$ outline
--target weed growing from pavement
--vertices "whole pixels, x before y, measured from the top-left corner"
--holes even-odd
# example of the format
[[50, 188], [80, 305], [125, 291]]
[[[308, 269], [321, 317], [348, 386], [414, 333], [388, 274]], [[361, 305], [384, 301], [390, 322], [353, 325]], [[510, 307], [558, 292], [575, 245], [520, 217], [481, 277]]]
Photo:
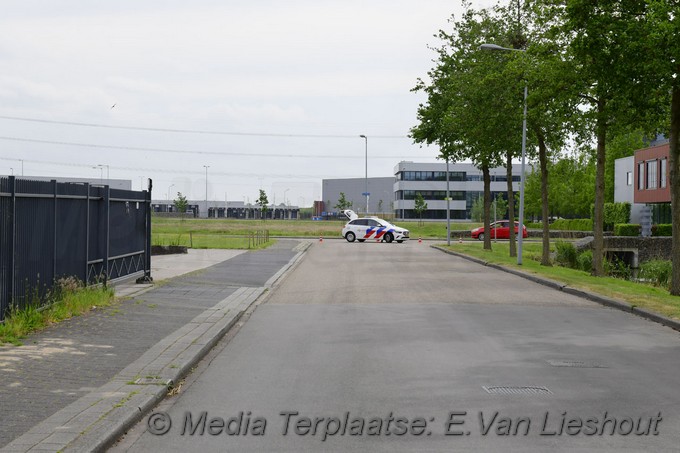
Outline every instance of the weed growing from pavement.
[[7, 343], [13, 344], [18, 346], [22, 344], [21, 340], [31, 333], [41, 330], [48, 326], [84, 313], [94, 308], [110, 306], [114, 297], [114, 293], [112, 289], [100, 286], [85, 287], [74, 278], [66, 278], [58, 281], [53, 290], [46, 298], [47, 304], [41, 302], [37, 296], [32, 297], [28, 304], [24, 307], [12, 306], [4, 322], [0, 324], [0, 344]]

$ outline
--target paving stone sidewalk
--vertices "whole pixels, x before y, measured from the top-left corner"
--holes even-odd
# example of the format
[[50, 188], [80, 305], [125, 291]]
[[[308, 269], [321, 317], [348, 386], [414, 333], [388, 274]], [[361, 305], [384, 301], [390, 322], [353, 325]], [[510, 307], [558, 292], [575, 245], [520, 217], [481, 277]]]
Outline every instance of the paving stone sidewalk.
[[119, 300], [110, 307], [95, 310], [86, 315], [69, 320], [26, 338], [22, 347], [0, 346], [0, 424], [0, 449], [58, 411], [105, 384], [114, 376], [141, 356], [154, 345], [189, 322], [197, 316], [243, 287], [262, 287], [297, 255], [298, 240], [279, 240], [275, 245], [267, 249], [243, 253], [207, 268], [165, 281], [142, 293], [125, 300]]

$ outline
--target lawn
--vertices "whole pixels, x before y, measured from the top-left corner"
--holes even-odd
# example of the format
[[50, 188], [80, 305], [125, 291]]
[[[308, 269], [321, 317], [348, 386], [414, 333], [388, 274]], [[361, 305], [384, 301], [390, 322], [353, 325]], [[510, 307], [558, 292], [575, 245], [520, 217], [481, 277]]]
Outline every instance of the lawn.
[[653, 311], [671, 318], [680, 319], [680, 297], [671, 296], [666, 289], [645, 284], [611, 277], [594, 277], [585, 272], [559, 266], [547, 267], [540, 265], [540, 260], [542, 247], [540, 243], [523, 242], [523, 265], [519, 266], [515, 257], [509, 257], [509, 242], [492, 243], [492, 251], [484, 250], [481, 242], [467, 241], [462, 243], [452, 242], [450, 247], [442, 246], [453, 251], [479, 258], [490, 263], [498, 264], [546, 277], [573, 287], [627, 302], [635, 306]]
[[[302, 220], [265, 220], [213, 219], [180, 219], [160, 217], [152, 217], [152, 240], [153, 244], [176, 245], [187, 245], [189, 234], [198, 235], [242, 236], [250, 232], [258, 230], [268, 230], [270, 236], [307, 237], [340, 237], [341, 231], [346, 222], [345, 220], [322, 221]], [[394, 222], [398, 226], [409, 229], [412, 238], [446, 238], [446, 222], [424, 222], [420, 226], [417, 221], [410, 222]], [[451, 222], [451, 230], [470, 230], [480, 224]]]

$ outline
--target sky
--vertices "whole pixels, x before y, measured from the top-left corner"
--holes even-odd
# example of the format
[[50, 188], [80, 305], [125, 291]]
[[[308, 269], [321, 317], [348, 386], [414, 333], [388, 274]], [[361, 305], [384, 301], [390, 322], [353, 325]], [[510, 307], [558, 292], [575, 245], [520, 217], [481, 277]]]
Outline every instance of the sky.
[[[434, 63], [437, 30], [451, 28], [448, 19], [463, 12], [460, 0], [286, 0], [191, 0], [119, 0], [111, 2], [76, 0], [3, 0], [0, 25], [0, 175], [43, 176], [128, 179], [136, 191], [153, 179], [153, 199], [175, 198], [178, 191], [192, 200], [204, 200], [207, 194], [209, 200], [255, 202], [262, 188], [272, 203], [308, 206], [320, 198], [323, 178], [364, 178], [367, 165], [369, 177], [391, 177], [398, 161], [435, 162], [438, 148], [415, 145], [407, 135], [416, 122], [417, 106], [426, 100], [423, 94], [410, 92], [420, 78], [425, 78]], [[491, 1], [472, 1], [475, 8], [490, 6]]]

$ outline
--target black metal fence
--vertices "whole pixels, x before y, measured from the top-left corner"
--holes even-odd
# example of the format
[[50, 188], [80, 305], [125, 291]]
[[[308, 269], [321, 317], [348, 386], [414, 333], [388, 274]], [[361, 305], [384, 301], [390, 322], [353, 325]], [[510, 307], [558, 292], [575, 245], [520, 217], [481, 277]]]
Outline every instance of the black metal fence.
[[151, 215], [151, 179], [146, 191], [134, 191], [115, 189], [105, 186], [19, 179], [11, 176], [0, 179], [0, 321], [12, 305], [22, 307], [36, 296], [41, 300], [57, 279], [73, 275], [87, 284], [102, 283], [128, 276], [150, 277]]

